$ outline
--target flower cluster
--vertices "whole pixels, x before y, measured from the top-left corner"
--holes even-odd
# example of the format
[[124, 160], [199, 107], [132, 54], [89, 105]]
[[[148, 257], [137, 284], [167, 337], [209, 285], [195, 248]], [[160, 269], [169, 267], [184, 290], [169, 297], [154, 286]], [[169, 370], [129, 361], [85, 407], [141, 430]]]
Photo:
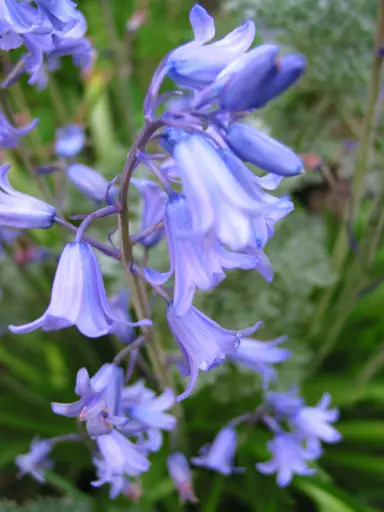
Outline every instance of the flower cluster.
[[71, 54], [74, 64], [84, 69], [92, 62], [92, 49], [90, 43], [84, 36], [87, 29], [87, 24], [84, 17], [72, 0], [63, 0], [59, 2], [52, 0], [37, 0], [32, 3], [20, 2], [16, 0], [8, 0], [1, 3], [0, 10], [0, 49], [7, 51], [24, 46], [27, 52], [22, 56], [21, 70], [27, 71], [30, 76], [29, 83], [36, 85], [40, 88], [45, 88], [47, 81], [45, 66], [50, 70], [57, 69], [60, 57]]
[[[57, 162], [40, 176], [61, 169], [73, 186], [100, 208], [86, 216], [78, 228], [59, 216], [53, 206], [14, 190], [7, 181], [8, 165], [0, 169], [0, 226], [19, 228], [50, 228], [56, 222], [76, 233], [74, 241], [64, 247], [57, 267], [48, 308], [40, 318], [22, 326], [8, 326], [13, 333], [27, 333], [36, 329], [52, 331], [74, 326], [88, 339], [115, 334], [124, 345], [111, 364], [106, 362], [92, 378], [84, 367], [78, 373], [74, 392], [80, 397], [75, 403], [52, 403], [53, 413], [83, 421], [98, 450], [92, 454], [97, 473], [94, 487], [109, 483], [111, 499], [122, 493], [137, 500], [141, 492], [135, 479], [150, 468], [149, 455], [161, 448], [164, 430], [178, 437], [178, 405], [192, 394], [200, 371], [208, 372], [226, 361], [244, 366], [261, 377], [263, 398], [255, 413], [246, 413], [243, 419], [232, 419], [191, 463], [228, 475], [242, 469], [233, 467], [237, 441], [236, 428], [244, 421], [260, 421], [276, 435], [268, 445], [273, 460], [256, 465], [262, 473], [277, 473], [278, 485], [287, 485], [294, 474], [309, 475], [315, 470], [307, 465], [321, 454], [321, 441], [336, 442], [341, 437], [330, 424], [337, 420], [337, 410], [328, 410], [330, 398], [326, 394], [316, 407], [306, 407], [302, 399], [291, 393], [275, 393], [271, 387], [278, 378], [275, 366], [290, 358], [290, 350], [281, 346], [286, 337], [264, 342], [251, 337], [262, 322], [243, 329], [227, 329], [193, 306], [196, 290], [211, 291], [218, 286], [232, 269], [254, 270], [268, 282], [273, 279], [273, 269], [265, 251], [277, 223], [293, 210], [293, 202], [274, 193], [283, 178], [303, 173], [303, 162], [290, 148], [246, 123], [245, 115], [266, 105], [298, 80], [306, 67], [305, 59], [298, 54], [282, 55], [278, 46], [266, 43], [251, 49], [256, 29], [250, 20], [219, 41], [207, 44], [215, 35], [214, 19], [198, 4], [189, 13], [195, 39], [169, 53], [154, 74], [144, 105], [145, 124], [130, 150], [122, 173], [109, 183], [99, 172], [74, 160], [87, 142], [83, 128], [72, 124], [58, 130], [55, 148]], [[49, 68], [56, 67], [58, 57], [71, 52], [77, 65], [88, 64], [90, 49], [83, 36], [87, 25], [72, 1], [36, 0], [35, 5], [9, 0], [2, 6], [1, 43], [6, 50], [24, 45], [29, 50], [23, 61], [33, 83], [43, 83], [44, 59]], [[153, 333], [147, 289], [166, 301], [166, 320], [180, 354], [169, 363]], [[108, 299], [95, 249], [122, 263], [133, 287]], [[48, 455], [56, 440], [35, 441], [29, 454], [17, 458], [22, 474], [29, 473], [41, 482], [44, 469], [51, 465]], [[190, 467], [185, 455], [176, 451], [167, 458], [169, 472], [183, 500], [195, 501]], [[119, 216], [120, 248], [88, 238], [84, 232], [92, 222], [107, 216]], [[142, 349], [147, 348], [159, 396], [141, 381], [129, 382]], [[140, 232], [129, 235], [128, 196], [131, 184], [140, 194], [143, 205]], [[169, 251], [169, 271], [163, 272], [149, 265], [147, 255], [164, 237]], [[168, 95], [158, 95], [165, 76], [174, 80], [179, 101], [166, 103], [165, 113], [158, 114], [158, 107]], [[178, 392], [170, 377], [169, 364], [176, 364], [182, 376], [189, 379], [184, 390]], [[4, 139], [10, 148], [22, 133], [4, 124]], [[157, 179], [143, 179], [134, 174], [140, 163]], [[157, 138], [163, 151], [152, 155], [147, 150], [147, 143]], [[144, 256], [139, 263], [132, 248], [140, 244]], [[136, 322], [132, 322], [128, 298], [131, 293]], [[126, 373], [120, 366], [129, 358]]]

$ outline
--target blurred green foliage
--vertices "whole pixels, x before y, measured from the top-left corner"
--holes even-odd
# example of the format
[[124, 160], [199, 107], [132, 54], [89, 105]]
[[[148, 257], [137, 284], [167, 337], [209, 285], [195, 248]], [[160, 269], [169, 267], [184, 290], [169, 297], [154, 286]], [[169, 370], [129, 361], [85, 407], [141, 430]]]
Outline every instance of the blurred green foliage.
[[[234, 271], [214, 293], [197, 296], [197, 305], [226, 327], [242, 327], [259, 318], [265, 322], [259, 338], [268, 339], [287, 333], [294, 357], [281, 368], [279, 384], [283, 390], [296, 383], [312, 405], [328, 390], [333, 396], [333, 403], [341, 409], [339, 428], [344, 439], [340, 445], [327, 448], [316, 478], [296, 478], [289, 489], [277, 489], [274, 479], [256, 473], [255, 463], [266, 459], [267, 432], [258, 426], [241, 430], [237, 462], [248, 470], [228, 479], [204, 470], [196, 472], [197, 510], [212, 512], [217, 510], [326, 512], [379, 511], [384, 509], [383, 477], [384, 473], [384, 319], [383, 315], [384, 287], [379, 286], [361, 296], [324, 364], [314, 370], [312, 364], [327, 337], [339, 296], [354, 257], [351, 250], [345, 266], [339, 274], [334, 267], [334, 243], [342, 222], [340, 215], [346, 200], [339, 189], [332, 189], [319, 171], [290, 181], [283, 192], [291, 194], [297, 203], [295, 211], [281, 223], [267, 250], [276, 272], [273, 284], [267, 284], [255, 273]], [[107, 488], [93, 489], [89, 483], [94, 477], [89, 448], [74, 442], [54, 449], [55, 469], [47, 473], [47, 485], [39, 486], [28, 477], [18, 481], [13, 457], [26, 451], [33, 436], [48, 437], [74, 431], [74, 421], [56, 416], [50, 411], [50, 401], [72, 401], [76, 371], [84, 365], [91, 373], [116, 354], [116, 340], [109, 337], [97, 340], [85, 340], [74, 328], [56, 333], [35, 332], [21, 337], [4, 332], [0, 342], [0, 473], [0, 494], [16, 502], [0, 502], [0, 511], [42, 512], [49, 511], [173, 511], [181, 508], [165, 467], [166, 447], [151, 457], [152, 469], [141, 478], [145, 492], [140, 502], [131, 504], [123, 496], [110, 503]], [[343, 1], [284, 0], [233, 2], [220, 12], [218, 2], [205, 2], [206, 7], [216, 9], [217, 31], [222, 34], [245, 14], [255, 16], [261, 38], [281, 41], [285, 49], [300, 51], [308, 58], [308, 72], [301, 83], [257, 115], [253, 122], [261, 123], [274, 135], [303, 153], [312, 153], [336, 173], [338, 185], [351, 177], [355, 152], [345, 148], [345, 140], [357, 140], [364, 108], [374, 37], [376, 0]], [[90, 142], [82, 158], [110, 179], [122, 169], [132, 135], [121, 113], [121, 96], [115, 74], [115, 61], [101, 4], [95, 0], [80, 0], [79, 5], [88, 19], [90, 36], [99, 55], [93, 73], [82, 79], [67, 61], [54, 77], [56, 88], [39, 93], [22, 82], [11, 98], [17, 113], [40, 118], [38, 130], [27, 139], [36, 165], [51, 159], [55, 128], [71, 120], [85, 124]], [[140, 2], [114, 0], [115, 22], [120, 39], [124, 41], [126, 21], [137, 7], [148, 5], [147, 19], [130, 41], [131, 72], [127, 86], [131, 107], [131, 123], [137, 129], [142, 121], [142, 103], [151, 75], [166, 52], [190, 38], [188, 11], [193, 2], [172, 0]], [[260, 383], [254, 375], [227, 364], [201, 376], [196, 394], [185, 403], [185, 430], [188, 454], [195, 454], [230, 418], [256, 407], [259, 401]], [[17, 264], [15, 250], [3, 254], [0, 263], [0, 286], [3, 291], [0, 315], [0, 325], [25, 322], [41, 314], [47, 303], [57, 257], [69, 234], [58, 229], [24, 235], [16, 250], [37, 242], [52, 250], [53, 256], [41, 263]], [[368, 174], [367, 192], [359, 210], [354, 213], [357, 240], [363, 235], [383, 164], [382, 144], [377, 139], [375, 157]], [[112, 294], [120, 286], [121, 270], [115, 262], [100, 258], [108, 289]], [[68, 186], [64, 211], [83, 214], [92, 208]], [[16, 154], [10, 155], [14, 164], [12, 181], [23, 189], [35, 193]], [[164, 320], [162, 305], [155, 304], [155, 322], [164, 346], [174, 348]], [[379, 243], [372, 262], [370, 278], [372, 284], [383, 274], [384, 246]], [[333, 295], [316, 336], [311, 334], [321, 299], [329, 289]], [[104, 238], [112, 226], [105, 220], [92, 229], [97, 237]], [[166, 252], [163, 246], [153, 257], [158, 267], [167, 263]], [[137, 220], [138, 205], [134, 205], [134, 224]], [[59, 94], [59, 105], [54, 102], [55, 92]]]

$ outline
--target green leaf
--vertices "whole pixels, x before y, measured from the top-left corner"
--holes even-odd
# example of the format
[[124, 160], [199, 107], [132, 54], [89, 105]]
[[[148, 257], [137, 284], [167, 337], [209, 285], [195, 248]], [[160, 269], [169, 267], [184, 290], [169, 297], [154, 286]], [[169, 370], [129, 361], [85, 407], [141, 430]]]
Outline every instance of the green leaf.
[[384, 457], [380, 457], [372, 455], [368, 455], [358, 452], [341, 452], [327, 453], [323, 461], [327, 464], [331, 464], [335, 466], [339, 466], [349, 470], [365, 473], [375, 477], [384, 478]]
[[342, 435], [344, 441], [365, 443], [372, 444], [384, 444], [384, 421], [368, 420], [357, 420], [353, 421], [341, 422], [337, 424], [337, 428]]
[[320, 378], [306, 381], [303, 386], [303, 390], [304, 394], [310, 403], [316, 403], [325, 391], [329, 392], [332, 397], [332, 404], [336, 406], [350, 406], [363, 401], [368, 401], [384, 403], [384, 382], [370, 383], [364, 386], [358, 387], [354, 381], [343, 378], [339, 378], [332, 376], [323, 376]]
[[5, 500], [0, 502], [0, 512], [91, 512], [92, 509], [88, 503], [77, 501], [70, 499], [61, 499], [45, 498], [18, 506], [16, 502]]
[[295, 478], [294, 485], [313, 500], [318, 507], [318, 512], [367, 512], [367, 509], [360, 504], [350, 495], [341, 491], [332, 485], [321, 483], [313, 479], [307, 479]]
[[78, 500], [83, 501], [89, 504], [93, 504], [94, 500], [89, 496], [80, 491], [72, 482], [61, 476], [51, 470], [45, 470], [45, 475], [46, 481], [54, 487], [63, 492]]

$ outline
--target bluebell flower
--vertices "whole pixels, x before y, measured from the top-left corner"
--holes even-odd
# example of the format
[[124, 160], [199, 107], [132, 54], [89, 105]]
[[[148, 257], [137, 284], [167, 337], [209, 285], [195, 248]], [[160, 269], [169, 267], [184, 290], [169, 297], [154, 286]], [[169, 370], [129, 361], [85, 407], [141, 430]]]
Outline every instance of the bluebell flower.
[[50, 21], [53, 28], [60, 31], [65, 30], [67, 31], [79, 22], [79, 18], [82, 14], [77, 9], [77, 4], [69, 0], [60, 0], [59, 2], [56, 0], [35, 0], [37, 5], [44, 14]]
[[173, 335], [180, 347], [184, 360], [183, 364], [179, 366], [184, 376], [190, 376], [190, 380], [185, 391], [176, 398], [179, 401], [183, 400], [190, 395], [197, 379], [199, 370], [207, 371], [216, 366], [225, 360], [227, 355], [235, 353], [242, 338], [250, 335], [256, 330], [260, 323], [248, 328], [238, 331], [229, 330], [222, 327], [192, 306], [185, 315], [179, 317], [175, 312], [172, 302], [168, 307], [166, 315], [169, 327]]
[[194, 494], [192, 480], [192, 473], [187, 459], [183, 453], [179, 452], [175, 452], [168, 457], [167, 460], [168, 472], [178, 491], [182, 502], [188, 501], [195, 504], [198, 500]]
[[302, 437], [311, 441], [324, 441], [328, 443], [336, 443], [340, 441], [342, 437], [341, 435], [331, 424], [337, 421], [339, 416], [339, 412], [337, 408], [332, 409], [328, 409], [331, 401], [331, 397], [329, 393], [325, 393], [315, 408], [306, 406], [299, 409], [291, 421], [292, 425], [297, 428], [297, 431]]
[[141, 379], [129, 386], [125, 386], [122, 391], [121, 402], [122, 408], [126, 409], [130, 407], [153, 399], [157, 395], [154, 391], [146, 387], [144, 381]]
[[21, 46], [23, 42], [22, 35], [42, 26], [43, 21], [42, 17], [35, 8], [25, 3], [18, 2], [17, 0], [3, 0], [0, 4], [0, 49], [7, 51]]
[[297, 175], [303, 172], [303, 164], [299, 157], [290, 149], [266, 134], [261, 132], [246, 124], [236, 122], [231, 124], [226, 135], [226, 141], [235, 154], [245, 161], [255, 165], [268, 172], [283, 176], [292, 176]]
[[20, 128], [16, 128], [11, 125], [3, 114], [0, 111], [0, 148], [15, 148], [19, 143], [20, 138], [25, 135], [29, 133], [34, 129], [37, 124], [39, 120], [35, 119], [30, 123], [25, 126]]
[[267, 406], [278, 420], [282, 420], [291, 419], [295, 417], [305, 404], [304, 399], [298, 395], [296, 389], [293, 389], [287, 392], [267, 392], [265, 395], [265, 402]]
[[[256, 250], [256, 254], [260, 254], [259, 249], [264, 247], [269, 239], [273, 236], [275, 224], [291, 212], [294, 207], [293, 203], [288, 199], [284, 198], [279, 198], [265, 192], [263, 189], [270, 190], [274, 190], [279, 184], [282, 178], [271, 173], [261, 177], [256, 176], [230, 149], [223, 149], [221, 153], [223, 160], [234, 177], [239, 183], [252, 197], [260, 206], [260, 212], [250, 219], [252, 238], [247, 248], [248, 252]], [[273, 275], [272, 267], [266, 262], [266, 269], [262, 274], [267, 281], [271, 280]]]
[[252, 219], [263, 212], [264, 206], [252, 197], [241, 185], [228, 168], [218, 150], [207, 139], [200, 135], [190, 135], [186, 134], [174, 145], [173, 156], [177, 165], [192, 219], [193, 232], [213, 233], [221, 243], [236, 251], [240, 251], [249, 245], [252, 245], [254, 237], [252, 223]]
[[256, 464], [256, 467], [261, 473], [269, 475], [277, 472], [277, 482], [280, 487], [286, 487], [290, 482], [295, 474], [306, 476], [312, 475], [317, 471], [313, 468], [308, 467], [308, 463], [316, 459], [320, 454], [318, 450], [303, 446], [299, 437], [295, 434], [283, 432], [277, 434], [274, 439], [267, 444], [269, 450], [272, 454], [272, 459], [268, 462]]
[[30, 451], [26, 454], [17, 456], [15, 460], [16, 464], [19, 469], [19, 477], [29, 474], [37, 481], [41, 483], [45, 483], [45, 478], [44, 473], [45, 469], [51, 468], [53, 465], [53, 461], [48, 457], [53, 447], [53, 442], [49, 439], [45, 440], [43, 439], [35, 438], [30, 445]]
[[218, 472], [225, 475], [229, 475], [234, 472], [243, 471], [243, 468], [234, 468], [234, 460], [237, 444], [237, 435], [235, 430], [230, 427], [225, 427], [218, 433], [211, 445], [206, 446], [201, 449], [199, 457], [192, 458], [191, 460], [194, 465], [204, 467]]
[[128, 497], [133, 501], [138, 501], [142, 495], [142, 490], [138, 482], [131, 482], [126, 476], [113, 474], [112, 469], [107, 464], [107, 460], [96, 457], [92, 459], [95, 466], [96, 466], [97, 480], [90, 483], [94, 487], [99, 487], [107, 483], [110, 484], [110, 490], [109, 495], [110, 499], [116, 499], [121, 493]]
[[166, 158], [168, 159], [164, 160], [160, 166], [160, 170], [164, 175], [168, 181], [170, 181], [178, 183], [180, 182], [179, 177], [179, 175], [176, 163], [173, 158]]
[[84, 147], [86, 139], [84, 130], [80, 125], [73, 124], [57, 129], [56, 133], [55, 152], [57, 157], [70, 158], [74, 157], [81, 152]]
[[[50, 303], [46, 312], [38, 319], [28, 324], [21, 326], [8, 326], [13, 333], [27, 333], [39, 328], [45, 331], [58, 330], [75, 325], [82, 334], [91, 338], [103, 336], [111, 332], [116, 321], [121, 321], [109, 303], [107, 298], [99, 263], [90, 245], [83, 242], [66, 244], [60, 258], [53, 284]], [[144, 320], [134, 323], [127, 322], [127, 326], [150, 325], [151, 320]]]
[[214, 288], [226, 277], [225, 270], [237, 268], [260, 270], [261, 258], [257, 256], [237, 253], [226, 250], [218, 241], [213, 234], [208, 236], [201, 233], [193, 234], [192, 219], [184, 196], [176, 194], [166, 203], [165, 220], [165, 228], [170, 258], [170, 270], [162, 274], [153, 269], [144, 269], [143, 271], [148, 281], [154, 284], [162, 284], [168, 280], [171, 275], [175, 273], [175, 283], [173, 299], [174, 312], [179, 315], [185, 314], [190, 307], [196, 287], [202, 290], [209, 290]]
[[119, 367], [113, 364], [104, 364], [91, 379], [87, 371], [84, 367], [78, 371], [75, 389], [75, 393], [81, 398], [77, 402], [65, 404], [53, 402], [51, 405], [54, 413], [68, 417], [77, 417], [81, 421], [85, 421], [89, 435], [95, 437], [106, 434], [111, 432], [114, 422], [121, 424], [122, 413], [120, 401], [123, 382], [123, 370]]
[[130, 325], [132, 321], [129, 309], [130, 303], [130, 291], [122, 291], [109, 299], [110, 304], [119, 320], [114, 322], [111, 332], [117, 336], [122, 343], [128, 344], [135, 340], [136, 336], [134, 327]]
[[[71, 163], [66, 170], [66, 176], [71, 183], [76, 188], [89, 199], [97, 203], [105, 202], [107, 198], [106, 196], [109, 186], [109, 182], [95, 170], [83, 164], [77, 163]], [[118, 188], [115, 186], [111, 186], [109, 192], [109, 198], [115, 198], [118, 193]]]
[[149, 428], [152, 427], [169, 431], [174, 429], [177, 422], [176, 418], [164, 412], [168, 409], [172, 408], [175, 402], [175, 397], [173, 391], [170, 389], [166, 389], [160, 396], [146, 400], [130, 406], [126, 409], [127, 415], [135, 421], [140, 423]]
[[277, 375], [275, 369], [270, 366], [273, 364], [280, 363], [285, 361], [291, 356], [291, 352], [287, 349], [278, 347], [282, 342], [286, 341], [286, 337], [284, 336], [271, 341], [260, 341], [247, 338], [243, 338], [236, 353], [230, 356], [231, 360], [244, 366], [260, 374], [263, 380], [264, 389], [268, 387], [270, 381], [275, 380]]
[[[143, 201], [143, 208], [141, 224], [141, 230], [144, 230], [153, 226], [160, 222], [164, 217], [164, 212], [167, 196], [155, 182], [149, 180], [132, 178], [131, 182], [141, 194]], [[147, 236], [140, 239], [139, 243], [145, 247], [150, 248], [158, 244], [164, 235], [164, 229], [157, 229]]]
[[255, 27], [252, 21], [248, 21], [217, 42], [204, 45], [215, 36], [214, 20], [201, 5], [195, 5], [190, 11], [190, 20], [194, 33], [194, 40], [172, 51], [167, 58], [165, 65], [169, 75], [178, 85], [199, 88], [204, 87], [214, 81], [217, 76], [229, 63], [248, 49], [253, 41], [255, 33]]
[[230, 111], [245, 111], [263, 107], [269, 101], [273, 99], [283, 92], [300, 78], [306, 67], [306, 62], [304, 58], [298, 55], [289, 55], [278, 57], [277, 53], [279, 49], [277, 46], [264, 44], [252, 50], [229, 65], [217, 78], [218, 84], [225, 82], [219, 96], [219, 102], [222, 109]]
[[2, 165], [0, 168], [0, 226], [6, 227], [31, 229], [36, 228], [49, 228], [53, 225], [56, 215], [56, 211], [54, 207], [33, 197], [17, 191], [9, 184], [8, 177], [9, 165]]
[[109, 434], [96, 437], [96, 442], [102, 458], [104, 462], [104, 468], [103, 475], [97, 481], [92, 483], [95, 486], [99, 486], [105, 483], [112, 483], [113, 480], [118, 481], [118, 484], [121, 485], [121, 477], [128, 476], [136, 477], [149, 469], [150, 463], [142, 452], [120, 432], [114, 430]]

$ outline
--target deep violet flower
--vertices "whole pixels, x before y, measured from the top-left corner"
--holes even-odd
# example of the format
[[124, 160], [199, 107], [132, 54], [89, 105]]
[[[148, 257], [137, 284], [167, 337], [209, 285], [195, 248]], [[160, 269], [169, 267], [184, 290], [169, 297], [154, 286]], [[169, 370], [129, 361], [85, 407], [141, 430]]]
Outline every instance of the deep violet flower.
[[[103, 336], [111, 332], [116, 321], [121, 321], [109, 303], [106, 294], [99, 264], [91, 246], [83, 242], [66, 244], [59, 261], [52, 289], [51, 300], [47, 310], [40, 318], [28, 324], [19, 327], [11, 325], [8, 329], [17, 334], [27, 333], [39, 328], [45, 331], [57, 330], [76, 325], [81, 333], [91, 338]], [[151, 325], [151, 320], [143, 320], [139, 322], [133, 323], [126, 322], [128, 327], [140, 325]]]

